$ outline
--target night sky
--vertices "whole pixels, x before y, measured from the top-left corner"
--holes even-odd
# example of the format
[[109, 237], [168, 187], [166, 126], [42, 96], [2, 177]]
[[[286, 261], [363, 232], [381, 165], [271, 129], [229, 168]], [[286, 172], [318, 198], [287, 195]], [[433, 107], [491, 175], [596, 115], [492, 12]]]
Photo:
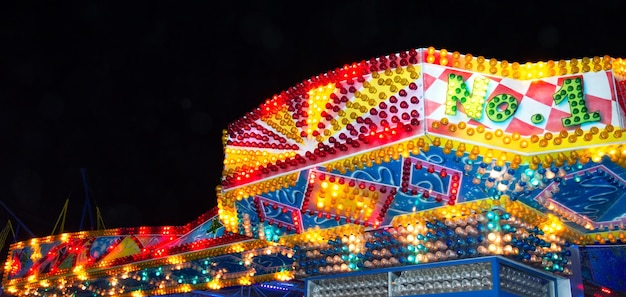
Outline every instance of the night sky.
[[[81, 168], [85, 169], [91, 204], [100, 206], [106, 228], [139, 226], [184, 225], [216, 205], [215, 188], [220, 182], [223, 156], [221, 134], [228, 124], [273, 95], [310, 77], [350, 63], [408, 49], [432, 46], [474, 55], [520, 62], [608, 55], [626, 58], [626, 11], [621, 1], [565, 2], [546, 6], [545, 1], [506, 1], [508, 6], [494, 7], [495, 1], [470, 2], [452, 1], [308, 1], [211, 1], [113, 1], [39, 2], [11, 1], [0, 6], [0, 200], [38, 237], [50, 235], [66, 199], [71, 198], [64, 231], [78, 231], [85, 199]], [[0, 208], [0, 229], [11, 216], [6, 209]], [[17, 239], [23, 240], [31, 236], [21, 227]], [[86, 218], [82, 229], [92, 228]], [[20, 224], [12, 217], [13, 227]]]

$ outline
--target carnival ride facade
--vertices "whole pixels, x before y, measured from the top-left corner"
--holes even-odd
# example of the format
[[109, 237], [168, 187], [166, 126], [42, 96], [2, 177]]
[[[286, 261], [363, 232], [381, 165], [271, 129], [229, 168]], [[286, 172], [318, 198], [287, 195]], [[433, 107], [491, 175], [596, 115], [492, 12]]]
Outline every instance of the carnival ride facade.
[[221, 185], [217, 187], [217, 207], [186, 226], [126, 228], [62, 234], [12, 244], [3, 274], [3, 291], [19, 296], [143, 296], [191, 293], [214, 296], [257, 295], [264, 296], [399, 296], [441, 294], [452, 296], [574, 296], [585, 294], [612, 294], [611, 290], [626, 292], [623, 249], [602, 250], [602, 259], [589, 247], [617, 247], [623, 244], [626, 219], [626, 135], [623, 124], [626, 95], [626, 60], [609, 56], [528, 63], [502, 61], [430, 48], [408, 50], [348, 65], [308, 79], [276, 95], [228, 126], [223, 135], [225, 160]]

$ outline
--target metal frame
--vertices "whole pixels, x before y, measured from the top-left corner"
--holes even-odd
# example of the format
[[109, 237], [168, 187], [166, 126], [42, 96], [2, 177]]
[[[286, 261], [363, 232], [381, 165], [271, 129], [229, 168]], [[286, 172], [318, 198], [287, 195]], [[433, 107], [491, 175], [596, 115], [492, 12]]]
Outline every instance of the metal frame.
[[564, 277], [554, 275], [500, 256], [488, 256], [475, 258], [421, 264], [405, 266], [387, 268], [331, 275], [317, 276], [304, 279], [305, 283], [305, 296], [310, 297], [310, 293], [315, 281], [334, 278], [387, 273], [387, 278], [389, 290], [386, 296], [393, 297], [391, 288], [392, 282], [392, 274], [398, 272], [425, 269], [439, 267], [448, 267], [457, 265], [487, 262], [491, 264], [492, 280], [493, 285], [491, 290], [485, 290], [458, 292], [450, 292], [414, 295], [402, 296], [405, 297], [415, 296], [426, 297], [432, 297], [436, 296], [443, 297], [490, 297], [507, 296], [514, 297], [518, 295], [502, 290], [500, 278], [500, 267], [505, 266], [513, 268], [540, 278], [549, 282], [551, 285], [549, 296], [554, 297], [571, 297], [570, 280]]

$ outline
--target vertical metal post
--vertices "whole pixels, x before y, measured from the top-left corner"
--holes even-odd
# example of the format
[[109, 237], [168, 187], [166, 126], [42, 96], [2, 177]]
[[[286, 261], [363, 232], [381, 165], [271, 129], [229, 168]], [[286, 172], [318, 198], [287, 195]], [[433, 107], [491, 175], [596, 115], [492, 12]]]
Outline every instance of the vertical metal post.
[[21, 226], [25, 229], [32, 238], [36, 237], [26, 226], [8, 207], [6, 204], [4, 204], [0, 199], [0, 204], [15, 220], [19, 223], [18, 228]]

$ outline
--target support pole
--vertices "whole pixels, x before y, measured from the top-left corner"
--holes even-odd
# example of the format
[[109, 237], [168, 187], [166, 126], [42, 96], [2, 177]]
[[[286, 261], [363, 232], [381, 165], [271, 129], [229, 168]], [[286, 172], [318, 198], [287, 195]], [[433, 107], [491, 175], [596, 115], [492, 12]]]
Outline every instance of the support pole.
[[67, 210], [69, 202], [69, 198], [67, 198], [60, 214], [51, 233], [51, 235], [54, 235], [55, 232], [59, 223], [61, 223], [59, 231], [59, 233], [63, 233], [64, 231], [64, 226], [66, 218]]
[[36, 237], [33, 232], [31, 232], [23, 222], [10, 210], [6, 204], [4, 204], [0, 199], [0, 204], [15, 220], [19, 223], [18, 227], [21, 226], [23, 227], [30, 236], [32, 238]]

